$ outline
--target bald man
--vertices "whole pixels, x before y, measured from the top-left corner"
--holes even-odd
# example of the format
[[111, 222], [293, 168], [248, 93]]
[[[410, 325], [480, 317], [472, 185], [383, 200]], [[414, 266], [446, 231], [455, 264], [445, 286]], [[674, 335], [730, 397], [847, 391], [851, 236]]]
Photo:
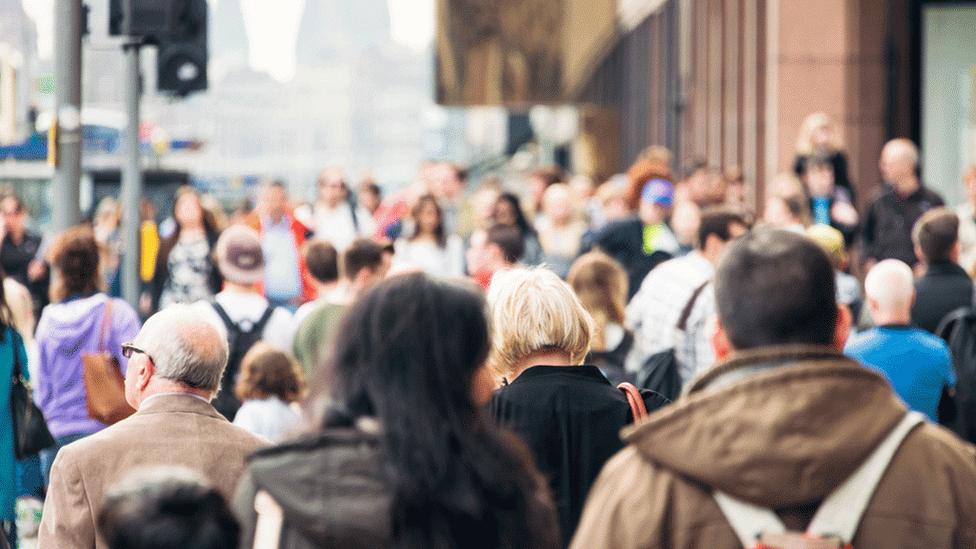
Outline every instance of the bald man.
[[181, 466], [199, 473], [227, 498], [231, 498], [248, 456], [267, 442], [230, 423], [214, 409], [210, 402], [218, 388], [228, 358], [228, 346], [224, 337], [203, 314], [191, 306], [171, 306], [149, 318], [133, 342], [122, 344], [122, 352], [129, 360], [124, 384], [126, 401], [137, 410], [132, 416], [98, 433], [62, 448], [53, 465], [39, 535], [40, 548], [108, 548], [96, 530], [95, 519], [104, 505], [106, 492], [120, 479], [135, 469], [150, 466]]
[[933, 421], [938, 420], [937, 413], [940, 400], [951, 395], [956, 382], [949, 349], [943, 340], [923, 330], [910, 325], [911, 309], [916, 297], [912, 269], [901, 261], [889, 259], [880, 262], [869, 272], [865, 281], [866, 302], [877, 327], [851, 338], [844, 352], [852, 358], [880, 372], [889, 380], [894, 390], [909, 408], [925, 414]]
[[900, 138], [889, 141], [882, 150], [879, 167], [884, 185], [882, 192], [871, 205], [865, 217], [862, 234], [867, 264], [872, 265], [878, 261], [891, 258], [900, 260], [913, 266], [917, 261], [911, 237], [911, 231], [917, 220], [929, 209], [943, 205], [944, 201], [939, 195], [925, 186], [918, 177], [919, 152], [914, 143], [907, 139]]

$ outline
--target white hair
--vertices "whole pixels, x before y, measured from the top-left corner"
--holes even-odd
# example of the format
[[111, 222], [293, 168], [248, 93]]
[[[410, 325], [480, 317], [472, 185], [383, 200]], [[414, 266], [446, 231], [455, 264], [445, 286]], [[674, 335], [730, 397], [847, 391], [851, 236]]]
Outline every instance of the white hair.
[[868, 274], [865, 281], [865, 293], [868, 299], [874, 301], [882, 312], [906, 312], [910, 310], [914, 294], [914, 284], [913, 273], [910, 267], [902, 261], [892, 259], [888, 259], [880, 262], [873, 267]]
[[887, 150], [889, 155], [908, 161], [914, 166], [917, 166], [919, 162], [919, 151], [917, 145], [909, 139], [903, 138], [897, 138], [889, 141], [885, 144], [883, 151]]
[[217, 390], [230, 353], [226, 339], [198, 309], [187, 305], [173, 305], [157, 313], [148, 319], [136, 339], [137, 345], [148, 353], [155, 366], [155, 375], [195, 388], [211, 391]]

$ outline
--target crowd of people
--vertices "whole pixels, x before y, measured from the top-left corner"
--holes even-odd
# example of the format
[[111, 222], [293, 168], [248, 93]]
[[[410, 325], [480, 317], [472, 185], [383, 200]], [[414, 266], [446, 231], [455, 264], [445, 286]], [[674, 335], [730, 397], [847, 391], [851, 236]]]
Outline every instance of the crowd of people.
[[[287, 184], [270, 179], [255, 189], [253, 205], [230, 214], [189, 186], [175, 193], [172, 212], [159, 223], [146, 203], [138, 245], [120, 239], [118, 203], [103, 200], [90, 222], [44, 239], [29, 230], [25, 204], [13, 193], [2, 198], [0, 321], [0, 379], [29, 380], [51, 439], [39, 453], [25, 455], [9, 388], [0, 386], [0, 547], [36, 535], [41, 548], [508, 547], [805, 547], [803, 539], [879, 547], [976, 547], [976, 447], [976, 315], [972, 274], [976, 265], [976, 166], [965, 175], [968, 202], [951, 211], [919, 177], [917, 148], [907, 139], [892, 140], [881, 151], [881, 192], [872, 200], [849, 179], [845, 154], [829, 117], [816, 113], [803, 123], [794, 170], [768, 183], [760, 204], [751, 203], [742, 174], [692, 159], [679, 174], [667, 149], [651, 146], [623, 173], [600, 183], [555, 167], [536, 170], [512, 187], [491, 176], [471, 183], [465, 170], [449, 162], [426, 162], [412, 183], [387, 195], [368, 179], [353, 190], [338, 167], [321, 172], [312, 202], [292, 200]], [[118, 297], [120, 254], [140, 253], [141, 299], [132, 306]], [[44, 501], [38, 525], [27, 511], [30, 496]]]

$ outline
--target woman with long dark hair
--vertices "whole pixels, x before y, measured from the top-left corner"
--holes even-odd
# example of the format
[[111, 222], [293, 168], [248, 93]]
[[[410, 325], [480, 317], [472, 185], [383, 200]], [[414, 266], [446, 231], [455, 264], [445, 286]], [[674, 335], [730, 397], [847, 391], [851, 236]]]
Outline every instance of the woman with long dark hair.
[[161, 243], [152, 284], [152, 310], [158, 310], [177, 303], [187, 304], [210, 300], [220, 289], [221, 277], [214, 263], [212, 252], [215, 246], [219, 233], [211, 214], [204, 208], [199, 194], [194, 188], [183, 186], [176, 192], [173, 210], [175, 231]]
[[[14, 525], [17, 490], [16, 462], [14, 446], [14, 429], [10, 403], [11, 393], [11, 382], [15, 367], [19, 366], [20, 374], [29, 379], [26, 350], [22, 339], [14, 327], [13, 313], [7, 303], [4, 288], [4, 284], [0, 284], [0, 538], [6, 538], [12, 548], [16, 546], [17, 537]], [[0, 268], [0, 281], [5, 277]]]
[[330, 362], [321, 370], [329, 398], [320, 432], [289, 444], [255, 454], [239, 488], [236, 505], [242, 519], [244, 547], [308, 547], [491, 548], [554, 547], [557, 543], [555, 516], [546, 490], [523, 447], [493, 429], [482, 410], [494, 387], [485, 366], [490, 345], [484, 299], [471, 289], [421, 274], [409, 274], [386, 280], [360, 299], [347, 313]]
[[395, 246], [394, 262], [405, 267], [417, 269], [432, 275], [459, 277], [464, 275], [464, 252], [462, 242], [458, 236], [446, 233], [443, 211], [434, 196], [428, 194], [420, 197], [412, 209], [411, 216], [414, 226], [413, 234], [408, 237], [397, 239]]
[[520, 231], [524, 244], [524, 252], [521, 262], [527, 265], [539, 265], [543, 259], [543, 252], [537, 234], [520, 206], [518, 197], [511, 193], [502, 193], [495, 204], [493, 215], [495, 223], [515, 227]]

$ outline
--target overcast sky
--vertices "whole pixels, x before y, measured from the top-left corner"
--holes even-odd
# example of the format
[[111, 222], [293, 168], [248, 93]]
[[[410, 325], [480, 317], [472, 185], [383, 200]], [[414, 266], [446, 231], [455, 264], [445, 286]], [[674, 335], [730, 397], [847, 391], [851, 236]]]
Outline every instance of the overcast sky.
[[[250, 63], [255, 70], [269, 71], [272, 76], [281, 80], [288, 80], [294, 74], [294, 41], [281, 41], [280, 36], [296, 36], [304, 3], [317, 0], [278, 0], [271, 2], [264, 0], [241, 0], [251, 51]], [[388, 0], [391, 17], [391, 29], [394, 40], [407, 47], [421, 49], [432, 41], [434, 30], [434, 0]], [[38, 31], [38, 51], [41, 58], [50, 58], [53, 45], [52, 31], [53, 25], [52, 0], [22, 0], [25, 10], [36, 22]], [[220, 0], [209, 0], [214, 4]], [[275, 65], [272, 60], [279, 61]]]

